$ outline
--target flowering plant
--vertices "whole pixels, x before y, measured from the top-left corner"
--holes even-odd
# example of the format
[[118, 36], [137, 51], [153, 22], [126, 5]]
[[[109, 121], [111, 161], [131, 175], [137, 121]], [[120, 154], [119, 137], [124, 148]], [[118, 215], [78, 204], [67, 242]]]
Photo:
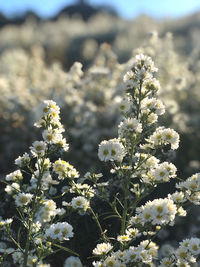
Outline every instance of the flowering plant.
[[[163, 156], [170, 150], [177, 150], [179, 143], [179, 134], [171, 128], [157, 127], [158, 117], [166, 112], [162, 101], [158, 100], [157, 93], [160, 87], [158, 80], [153, 76], [157, 69], [150, 57], [141, 54], [136, 56], [124, 78], [125, 88], [124, 98], [120, 104], [122, 118], [118, 128], [118, 137], [107, 141], [103, 140], [99, 145], [98, 156], [101, 161], [111, 164], [109, 178], [99, 173], [88, 172], [81, 178], [79, 172], [68, 162], [61, 159], [61, 153], [68, 151], [68, 145], [62, 135], [64, 130], [59, 117], [60, 109], [53, 100], [44, 101], [42, 118], [34, 125], [43, 129], [42, 133], [43, 141], [34, 141], [30, 149], [30, 154], [26, 153], [21, 157], [17, 158], [15, 162], [20, 169], [8, 175], [3, 182], [7, 184], [5, 190], [14, 202], [16, 214], [10, 218], [1, 220], [0, 226], [4, 233], [5, 242], [2, 243], [3, 261], [7, 259], [20, 266], [50, 266], [42, 261], [48, 260], [51, 254], [58, 253], [60, 249], [71, 255], [64, 262], [64, 267], [77, 266], [90, 266], [101, 267], [114, 266], [118, 267], [143, 266], [198, 266], [200, 251], [200, 239], [196, 238], [186, 239], [181, 242], [179, 248], [175, 250], [169, 245], [166, 253], [159, 254], [159, 245], [154, 242], [165, 227], [174, 225], [177, 217], [186, 216], [185, 206], [190, 203], [199, 204], [200, 173], [195, 174], [185, 181], [177, 177], [177, 170], [174, 164], [163, 160]], [[87, 246], [87, 258], [83, 255], [83, 249], [77, 252], [78, 242], [86, 244], [88, 237], [80, 234], [77, 227], [75, 232], [73, 216], [92, 217], [93, 221], [89, 221], [92, 226], [94, 221], [98, 229], [91, 246]], [[163, 198], [150, 200], [152, 192], [162, 184], [169, 182], [173, 179], [177, 181], [175, 186], [177, 190]], [[6, 243], [14, 242], [12, 248], [8, 248]], [[81, 237], [79, 241], [73, 240], [77, 236]], [[74, 241], [74, 250], [70, 249]], [[21, 226], [15, 225], [18, 221]]]

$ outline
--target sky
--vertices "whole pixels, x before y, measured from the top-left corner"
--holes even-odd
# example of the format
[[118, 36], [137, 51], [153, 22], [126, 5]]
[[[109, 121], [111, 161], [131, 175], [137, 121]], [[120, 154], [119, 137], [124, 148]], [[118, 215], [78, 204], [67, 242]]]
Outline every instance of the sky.
[[[119, 14], [124, 18], [130, 19], [135, 17], [141, 14], [147, 14], [152, 16], [156, 18], [169, 17], [173, 18], [183, 16], [194, 12], [200, 10], [200, 0], [88, 0], [87, 3], [93, 4], [97, 6], [103, 4], [108, 4], [116, 9]], [[41, 16], [45, 17], [49, 17], [54, 15], [65, 6], [70, 4], [75, 3], [75, 0], [0, 0], [0, 11], [8, 16], [17, 15], [26, 11], [27, 10], [31, 10], [37, 12]]]

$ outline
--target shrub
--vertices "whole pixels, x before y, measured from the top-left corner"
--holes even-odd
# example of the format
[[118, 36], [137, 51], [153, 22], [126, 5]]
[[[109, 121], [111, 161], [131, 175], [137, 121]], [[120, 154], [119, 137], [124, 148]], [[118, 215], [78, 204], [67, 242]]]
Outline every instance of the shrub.
[[[174, 164], [163, 160], [167, 153], [178, 148], [180, 139], [177, 132], [172, 129], [158, 126], [158, 119], [165, 111], [164, 103], [158, 99], [159, 81], [152, 76], [158, 70], [150, 57], [140, 54], [130, 64], [128, 72], [124, 76], [125, 89], [124, 100], [119, 104], [123, 115], [118, 127], [118, 137], [103, 141], [99, 144], [98, 155], [99, 159], [110, 166], [110, 172], [106, 174], [87, 172], [82, 178], [76, 169], [68, 162], [61, 159], [62, 153], [68, 151], [68, 145], [62, 135], [64, 130], [59, 117], [60, 109], [54, 101], [50, 100], [43, 101], [42, 116], [35, 126], [42, 129], [42, 140], [36, 141], [30, 147], [30, 152], [18, 157], [15, 162], [20, 168], [12, 173], [8, 174], [2, 182], [6, 184], [5, 190], [8, 195], [8, 199], [14, 203], [12, 212], [8, 219], [1, 219], [0, 226], [3, 231], [1, 247], [2, 257], [2, 264], [7, 265], [11, 262], [18, 266], [50, 266], [42, 261], [56, 265], [56, 255], [62, 255], [58, 263], [67, 266], [91, 266], [100, 267], [115, 266], [119, 267], [142, 266], [198, 266], [200, 253], [200, 238], [193, 238], [182, 240], [176, 250], [169, 245], [162, 248], [159, 241], [159, 236], [165, 228], [174, 225], [177, 217], [186, 216], [186, 206], [192, 203], [199, 206], [200, 174], [197, 173], [185, 180], [177, 177], [177, 170]], [[153, 198], [152, 192], [161, 185], [172, 180], [176, 181], [173, 193], [161, 198]], [[60, 250], [64, 250], [65, 254], [60, 254]]]

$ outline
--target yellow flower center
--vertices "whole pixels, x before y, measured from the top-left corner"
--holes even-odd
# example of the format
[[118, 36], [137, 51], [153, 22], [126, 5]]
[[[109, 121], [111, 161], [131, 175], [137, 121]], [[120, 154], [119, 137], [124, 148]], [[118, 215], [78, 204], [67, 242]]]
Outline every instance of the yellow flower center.
[[162, 171], [159, 173], [160, 177], [164, 177], [165, 173], [166, 172]]
[[82, 202], [81, 200], [77, 200], [76, 203], [77, 206], [79, 206], [83, 203]]
[[156, 138], [159, 140], [162, 138], [162, 134], [158, 133], [160, 134], [157, 134]]
[[114, 267], [114, 262], [113, 261], [109, 261], [108, 260], [107, 265], [112, 267], [113, 265]]
[[196, 244], [195, 243], [192, 247], [193, 250], [196, 251], [198, 250], [198, 248]]
[[185, 259], [187, 255], [187, 253], [185, 252], [181, 252], [180, 255], [181, 258]]
[[65, 228], [62, 232], [62, 235], [65, 236], [68, 234], [68, 230], [66, 229]]
[[46, 113], [49, 111], [49, 108], [47, 107], [43, 109], [43, 112]]
[[159, 206], [155, 209], [159, 212], [162, 212], [163, 211], [163, 207], [161, 206]]
[[106, 156], [108, 155], [108, 150], [106, 148], [103, 152], [103, 155]]
[[168, 133], [167, 135], [166, 133], [166, 139], [172, 139], [173, 135], [172, 137], [172, 134]]
[[114, 150], [111, 151], [111, 156], [115, 156], [116, 155], [116, 151]]
[[34, 148], [38, 151], [41, 151], [43, 149], [42, 145], [39, 145]]
[[27, 202], [27, 197], [25, 196], [23, 196], [20, 198], [20, 202], [24, 204]]
[[127, 240], [128, 238], [128, 236], [122, 236], [121, 239], [123, 240]]
[[148, 213], [146, 213], [144, 217], [146, 218], [144, 219], [148, 219], [152, 216]]
[[46, 137], [47, 140], [50, 141], [53, 139], [53, 135], [52, 134], [48, 134]]
[[60, 231], [59, 227], [58, 229], [57, 227], [54, 231], [54, 234], [58, 234]]

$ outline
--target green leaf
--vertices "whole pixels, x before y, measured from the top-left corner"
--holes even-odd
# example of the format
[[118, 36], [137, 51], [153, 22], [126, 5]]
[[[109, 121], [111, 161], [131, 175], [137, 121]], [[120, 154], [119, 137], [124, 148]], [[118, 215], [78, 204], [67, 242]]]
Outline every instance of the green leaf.
[[17, 235], [17, 242], [20, 243], [21, 231], [21, 226], [18, 230]]
[[116, 199], [117, 201], [120, 205], [123, 209], [124, 208], [123, 204], [121, 202], [118, 198], [119, 197], [115, 197], [115, 201]]
[[75, 252], [71, 250], [70, 249], [60, 245], [56, 244], [51, 244], [54, 246], [64, 250], [74, 255], [78, 256], [80, 255]]
[[103, 219], [103, 221], [109, 218], [121, 218], [117, 215], [113, 214], [113, 215], [108, 216]]

